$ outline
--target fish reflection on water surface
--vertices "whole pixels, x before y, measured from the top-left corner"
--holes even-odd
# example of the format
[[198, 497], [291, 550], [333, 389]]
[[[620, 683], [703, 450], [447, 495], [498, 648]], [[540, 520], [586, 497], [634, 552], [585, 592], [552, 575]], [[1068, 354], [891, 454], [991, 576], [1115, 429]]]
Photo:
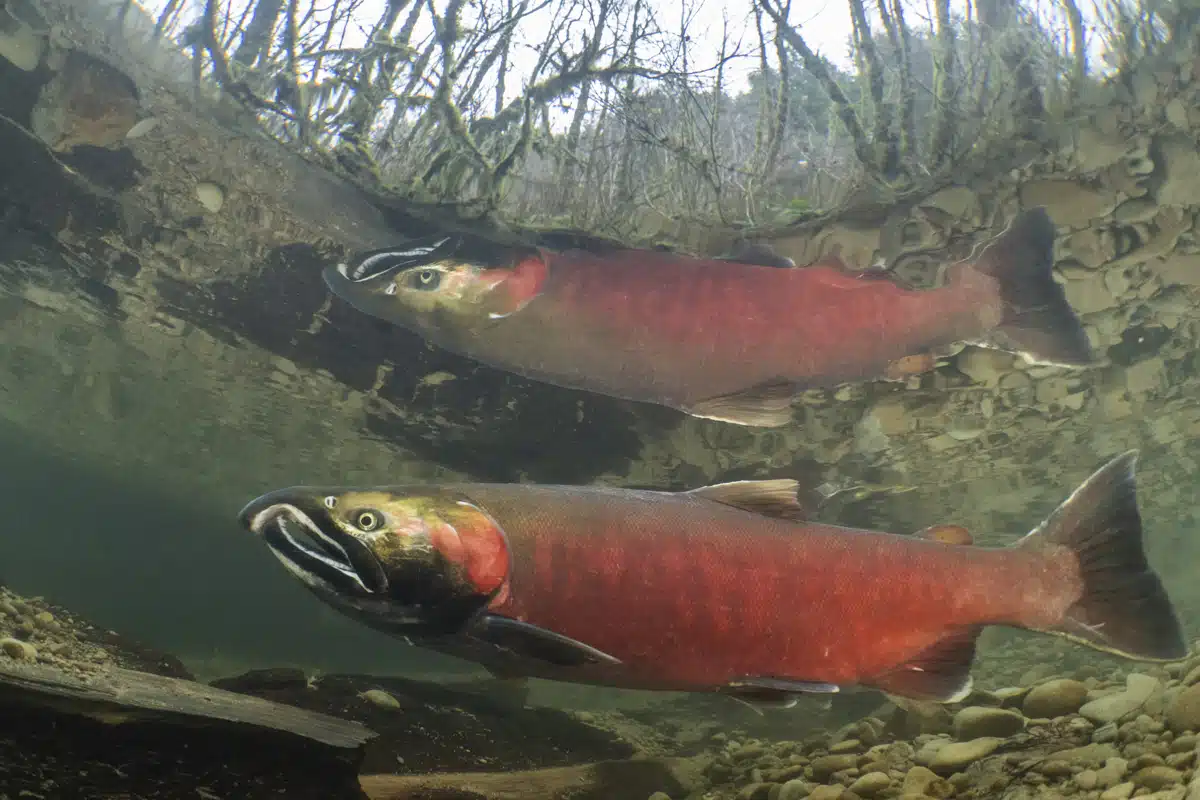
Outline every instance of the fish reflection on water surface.
[[753, 253], [742, 263], [611, 245], [596, 252], [578, 248], [557, 251], [484, 245], [459, 236], [435, 237], [361, 255], [355, 262], [325, 269], [324, 278], [331, 291], [363, 313], [411, 329], [438, 346], [522, 376], [562, 386], [677, 408], [695, 416], [754, 426], [779, 426], [792, 420], [791, 401], [804, 390], [878, 378], [898, 378], [928, 370], [948, 347], [965, 342], [1019, 353], [1037, 364], [1084, 365], [1094, 360], [1087, 337], [1052, 274], [1055, 227], [1041, 208], [1020, 213], [1008, 228], [970, 260], [947, 266], [944, 285], [921, 291], [909, 289], [881, 273], [851, 271], [834, 255], [803, 268], [780, 268], [779, 257]]
[[1134, 478], [1135, 453], [1125, 453], [1098, 470], [1033, 531], [1008, 548], [975, 547], [961, 527], [935, 526], [919, 537], [851, 529], [806, 521], [792, 480], [743, 481], [676, 493], [579, 486], [468, 484], [366, 488], [296, 487], [274, 491], [251, 502], [240, 516], [292, 573], [329, 605], [373, 628], [409, 637], [417, 644], [473, 660], [503, 677], [525, 676], [637, 689], [722, 692], [750, 702], [784, 704], [804, 693], [826, 693], [857, 684], [915, 700], [957, 701], [969, 693], [976, 638], [985, 625], [1003, 625], [1056, 634], [1105, 651], [1140, 660], [1175, 660], [1187, 655], [1183, 635], [1164, 587], [1145, 559]]

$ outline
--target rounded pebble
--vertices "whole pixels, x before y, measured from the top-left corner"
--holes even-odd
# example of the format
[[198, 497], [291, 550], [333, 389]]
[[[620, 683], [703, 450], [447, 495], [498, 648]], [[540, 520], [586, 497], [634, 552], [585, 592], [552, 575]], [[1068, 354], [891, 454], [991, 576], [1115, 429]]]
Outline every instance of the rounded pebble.
[[1155, 791], [1173, 786], [1182, 782], [1183, 774], [1179, 771], [1170, 767], [1162, 766], [1150, 766], [1137, 771], [1131, 778], [1135, 785], [1147, 788]]
[[1173, 698], [1166, 708], [1165, 719], [1167, 726], [1173, 731], [1177, 733], [1200, 730], [1200, 682], [1185, 689]]
[[37, 660], [37, 650], [35, 646], [27, 642], [12, 638], [0, 639], [0, 650], [6, 655], [14, 660], [29, 661]]
[[1023, 730], [1027, 721], [1017, 712], [994, 707], [983, 707], [977, 706], [964, 708], [954, 715], [953, 724], [955, 737], [961, 741], [966, 741], [986, 737], [1006, 738]]
[[867, 773], [859, 777], [850, 785], [849, 790], [862, 797], [867, 798], [872, 797], [887, 789], [891, 783], [890, 777], [884, 772], [877, 771]]
[[198, 184], [195, 190], [196, 198], [203, 207], [211, 213], [216, 214], [222, 209], [225, 199], [223, 190], [215, 184], [206, 182]]
[[813, 787], [805, 781], [798, 779], [794, 779], [786, 782], [781, 785], [778, 792], [777, 800], [801, 800], [808, 797]]
[[1026, 695], [1022, 704], [1022, 708], [1026, 716], [1038, 718], [1052, 718], [1069, 715], [1078, 712], [1087, 699], [1088, 688], [1080, 681], [1069, 679], [1056, 679], [1037, 685]]
[[968, 766], [972, 763], [993, 753], [1003, 742], [1003, 738], [993, 737], [984, 737], [965, 742], [954, 742], [941, 747], [934, 755], [929, 765], [932, 770], [939, 773], [949, 773], [956, 772]]

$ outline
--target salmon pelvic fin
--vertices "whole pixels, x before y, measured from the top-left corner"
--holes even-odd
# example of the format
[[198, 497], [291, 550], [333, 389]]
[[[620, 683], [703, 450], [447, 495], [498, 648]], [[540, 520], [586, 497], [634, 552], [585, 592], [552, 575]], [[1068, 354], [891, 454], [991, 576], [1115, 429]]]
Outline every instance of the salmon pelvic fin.
[[1068, 303], [1063, 289], [1053, 278], [1055, 227], [1045, 208], [1038, 207], [1023, 212], [1014, 218], [1007, 230], [986, 245], [970, 267], [993, 278], [999, 285], [1002, 313], [1000, 324], [976, 344], [1021, 354], [1029, 362], [1080, 367], [1092, 363], [1094, 356], [1083, 326]]
[[1143, 546], [1143, 530], [1136, 497], [1135, 470], [1137, 451], [1129, 451], [1111, 460], [1091, 476], [1039, 526], [1014, 546], [1025, 549], [1058, 546], [1068, 548], [1077, 560], [1083, 587], [1079, 599], [1067, 609], [1061, 624], [1046, 632], [1061, 635], [1100, 650], [1138, 660], [1171, 661], [1187, 657], [1188, 649], [1177, 615], [1160, 579], [1147, 562]]

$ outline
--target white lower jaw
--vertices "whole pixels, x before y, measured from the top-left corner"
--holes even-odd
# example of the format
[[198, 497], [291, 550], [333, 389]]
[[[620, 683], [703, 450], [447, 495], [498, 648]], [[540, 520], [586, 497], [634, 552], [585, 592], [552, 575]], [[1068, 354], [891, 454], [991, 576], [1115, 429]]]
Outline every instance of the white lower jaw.
[[[353, 582], [366, 594], [372, 593], [349, 563], [350, 559], [344, 548], [326, 534], [304, 513], [291, 504], [279, 504], [258, 513], [251, 524], [252, 530], [259, 532], [267, 525], [275, 525], [279, 533], [296, 549], [337, 571]], [[270, 546], [272, 552], [290, 572], [307, 585], [317, 588], [333, 589], [328, 582], [297, 564], [285, 553]], [[344, 563], [312, 547], [306, 546], [287, 528], [290, 521], [298, 524], [343, 555]]]

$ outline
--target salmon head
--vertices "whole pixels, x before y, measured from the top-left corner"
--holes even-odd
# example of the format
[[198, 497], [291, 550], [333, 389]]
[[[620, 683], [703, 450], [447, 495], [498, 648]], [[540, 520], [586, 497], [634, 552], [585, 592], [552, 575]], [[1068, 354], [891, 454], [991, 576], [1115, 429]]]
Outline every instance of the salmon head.
[[350, 262], [327, 268], [322, 275], [330, 291], [365, 314], [423, 333], [453, 332], [484, 327], [518, 312], [537, 296], [549, 271], [541, 251], [483, 244], [457, 235], [410, 241], [403, 246], [364, 252]]
[[395, 634], [442, 635], [460, 632], [491, 600], [506, 589], [510, 563], [507, 538], [497, 521], [461, 493], [451, 489], [420, 487], [361, 489], [294, 487], [265, 494], [248, 504], [239, 515], [243, 525], [259, 536], [290, 572], [329, 605], [371, 627]]

